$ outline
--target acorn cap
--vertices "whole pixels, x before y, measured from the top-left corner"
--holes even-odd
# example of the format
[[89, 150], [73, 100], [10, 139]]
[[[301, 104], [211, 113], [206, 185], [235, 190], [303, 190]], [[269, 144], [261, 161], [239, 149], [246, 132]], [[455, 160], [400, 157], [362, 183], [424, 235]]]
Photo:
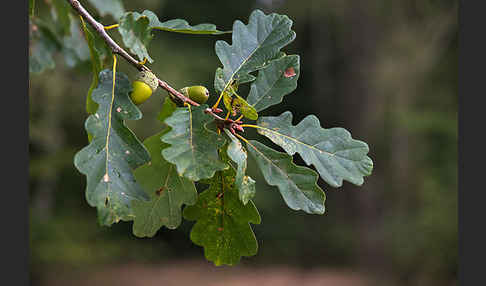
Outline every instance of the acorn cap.
[[158, 81], [157, 77], [151, 72], [149, 71], [141, 71], [137, 76], [136, 81], [140, 81], [146, 83], [152, 90], [153, 93], [157, 88], [159, 84]]

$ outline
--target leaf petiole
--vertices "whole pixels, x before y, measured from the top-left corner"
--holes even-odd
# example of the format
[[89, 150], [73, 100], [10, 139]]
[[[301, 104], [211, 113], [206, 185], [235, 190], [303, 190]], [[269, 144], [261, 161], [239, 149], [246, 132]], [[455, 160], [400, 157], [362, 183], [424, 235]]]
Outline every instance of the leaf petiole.
[[223, 96], [224, 92], [224, 90], [223, 90], [220, 95], [217, 101], [213, 106], [212, 109], [216, 109], [218, 107], [221, 100]]
[[247, 139], [237, 133], [234, 133], [235, 137], [236, 136], [246, 143], [252, 146], [253, 146], [253, 145], [249, 143]]
[[115, 24], [108, 26], [104, 26], [104, 29], [107, 30], [108, 30], [119, 27], [119, 24]]
[[233, 93], [234, 93], [234, 89], [232, 87], [233, 82], [234, 84], [234, 79], [233, 79], [228, 82], [228, 83], [225, 87], [220, 94], [220, 95], [217, 101], [213, 106], [212, 109], [214, 109], [218, 107], [220, 102], [223, 97], [224, 94], [228, 88], [231, 88], [232, 92]]
[[[259, 128], [261, 129], [262, 127], [257, 125], [249, 124], [243, 124], [239, 126], [243, 127], [247, 127], [259, 129]], [[240, 120], [242, 116], [239, 116], [241, 117], [236, 120], [236, 121]]]

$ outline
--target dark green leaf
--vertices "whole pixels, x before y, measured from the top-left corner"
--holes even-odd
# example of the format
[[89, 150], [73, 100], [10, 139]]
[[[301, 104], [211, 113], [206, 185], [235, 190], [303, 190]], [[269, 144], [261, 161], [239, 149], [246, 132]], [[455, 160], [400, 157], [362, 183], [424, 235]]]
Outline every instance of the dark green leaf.
[[[215, 77], [214, 84], [215, 90], [220, 93], [225, 89], [225, 83], [224, 79], [223, 70], [222, 68], [218, 67], [215, 73]], [[250, 74], [246, 74], [244, 75], [240, 75], [240, 77], [235, 82], [232, 86], [234, 86], [245, 83], [255, 80], [254, 76]]]
[[223, 129], [227, 135], [231, 139], [231, 143], [229, 144], [227, 149], [227, 153], [230, 159], [237, 164], [237, 167], [235, 179], [235, 185], [238, 190], [239, 194], [239, 199], [246, 205], [250, 199], [254, 197], [256, 191], [255, 186], [255, 181], [250, 177], [245, 175], [247, 167], [247, 152], [240, 142], [228, 129]]
[[88, 27], [94, 36], [94, 46], [100, 56], [101, 61], [102, 59], [103, 65], [102, 63], [102, 68], [109, 66], [111, 66], [113, 59], [113, 54], [111, 49], [106, 43], [104, 39], [95, 31], [89, 26]]
[[133, 227], [133, 234], [139, 237], [152, 237], [164, 225], [170, 229], [175, 229], [181, 224], [181, 207], [183, 204], [192, 205], [196, 203], [197, 197], [197, 192], [193, 182], [177, 174], [176, 166], [164, 160], [160, 152], [169, 145], [161, 141], [160, 137], [169, 131], [168, 127], [165, 130], [146, 139], [144, 143], [152, 158], [150, 162], [136, 169], [134, 173], [136, 179], [142, 186], [150, 198], [150, 202], [134, 201], [132, 209], [135, 215]]
[[125, 13], [125, 9], [124, 8], [121, 0], [89, 0], [90, 3], [97, 9], [99, 14], [103, 17], [107, 15], [112, 15], [115, 20], [117, 20]]
[[148, 196], [134, 178], [132, 170], [150, 161], [150, 155], [142, 144], [136, 137], [125, 125], [124, 120], [139, 120], [142, 116], [140, 110], [132, 103], [129, 97], [131, 86], [127, 76], [121, 73], [116, 74], [114, 94], [112, 93], [113, 77], [112, 70], [103, 70], [99, 76], [99, 84], [92, 94], [93, 100], [100, 106], [95, 114], [89, 116], [85, 124], [86, 131], [93, 135], [92, 142], [75, 155], [74, 162], [77, 169], [87, 177], [86, 198], [90, 206], [97, 207], [99, 222], [103, 225], [110, 225], [121, 220], [132, 220], [134, 215], [131, 203], [135, 200], [147, 200]]
[[162, 122], [164, 122], [166, 118], [167, 118], [172, 115], [175, 110], [176, 110], [177, 106], [170, 98], [169, 96], [166, 96], [164, 101], [163, 106], [157, 117], [158, 120]]
[[256, 161], [267, 183], [273, 186], [277, 186], [287, 205], [294, 210], [302, 210], [308, 213], [315, 214], [320, 214], [324, 213], [325, 194], [321, 188], [317, 185], [318, 174], [310, 168], [295, 165], [292, 161], [292, 157], [285, 153], [276, 151], [254, 140], [250, 140], [247, 145], [250, 153]]
[[62, 48], [58, 40], [52, 31], [48, 27], [45, 23], [38, 19], [30, 19], [29, 48], [29, 73], [40, 73], [47, 69], [51, 69], [55, 67], [55, 63], [53, 58], [53, 54], [57, 52]]
[[215, 90], [220, 93], [221, 92], [222, 92], [225, 87], [225, 84], [223, 76], [223, 69], [219, 67], [216, 70], [215, 74], [214, 85]]
[[81, 17], [81, 22], [84, 33], [88, 46], [90, 53], [92, 68], [92, 81], [89, 89], [87, 94], [86, 105], [86, 110], [88, 114], [94, 114], [98, 108], [98, 104], [92, 100], [91, 96], [93, 89], [98, 86], [98, 74], [101, 72], [103, 63], [97, 50], [95, 47], [95, 41], [94, 34], [88, 28], [85, 23]]
[[209, 34], [216, 35], [220, 34], [231, 33], [231, 31], [221, 31], [217, 30], [215, 25], [206, 23], [200, 24], [193, 26], [189, 25], [188, 22], [182, 19], [174, 19], [163, 22], [160, 22], [156, 14], [148, 10], [146, 10], [141, 14], [146, 16], [150, 21], [149, 28], [154, 29], [172, 32], [190, 34]]
[[151, 64], [153, 61], [149, 55], [146, 47], [152, 39], [151, 29], [149, 27], [150, 22], [148, 18], [136, 12], [127, 12], [121, 17], [119, 25], [118, 30], [122, 37], [125, 46], [142, 61], [146, 58]]
[[238, 199], [237, 191], [234, 185], [234, 172], [231, 168], [229, 170], [216, 172], [215, 176], [211, 179], [209, 188], [200, 194], [196, 205], [192, 206], [187, 206], [184, 210], [184, 218], [197, 221], [191, 230], [190, 237], [194, 243], [203, 247], [206, 259], [213, 262], [217, 266], [225, 264], [228, 265], [234, 265], [240, 261], [241, 256], [251, 256], [256, 254], [258, 249], [258, 244], [249, 223], [258, 224], [261, 222], [260, 216], [252, 201], [245, 205]]
[[251, 84], [250, 92], [247, 98], [248, 103], [254, 107], [256, 111], [260, 111], [281, 102], [284, 96], [296, 89], [300, 72], [299, 55], [288, 55], [272, 61], [263, 69], [259, 70], [257, 79]]
[[152, 58], [148, 55], [147, 47], [153, 36], [151, 33], [153, 29], [180, 33], [193, 34], [215, 34], [213, 35], [228, 33], [217, 30], [215, 25], [211, 24], [201, 24], [194, 26], [190, 26], [187, 21], [180, 19], [175, 19], [164, 22], [160, 22], [156, 14], [146, 9], [142, 14], [135, 12], [128, 12], [123, 15], [120, 21], [119, 31], [122, 36], [124, 44], [132, 53], [136, 54], [140, 61], [142, 61], [146, 58], [151, 63], [153, 62]]
[[63, 37], [63, 46], [62, 51], [67, 65], [72, 67], [81, 62], [87, 60], [90, 56], [90, 51], [85, 39], [84, 39], [82, 30], [79, 25], [79, 21], [72, 21], [71, 26], [70, 24], [71, 30], [70, 35]]
[[70, 13], [71, 7], [67, 1], [63, 0], [52, 0], [53, 8], [52, 12], [56, 21], [58, 26], [62, 32], [62, 34], [67, 36], [72, 34], [71, 33], [71, 22]]
[[232, 45], [220, 40], [216, 42], [215, 49], [217, 55], [223, 65], [223, 70], [222, 77], [224, 84], [223, 90], [227, 89], [235, 79], [240, 83], [251, 81], [254, 77], [248, 73], [262, 68], [279, 54], [280, 49], [295, 39], [295, 32], [291, 30], [292, 21], [287, 16], [276, 14], [265, 15], [261, 10], [255, 10], [250, 16], [248, 25], [244, 25], [241, 21], [235, 21], [233, 26]]
[[288, 154], [294, 155], [297, 151], [308, 165], [313, 164], [316, 168], [323, 179], [333, 187], [338, 187], [342, 185], [342, 181], [345, 180], [357, 185], [361, 185], [364, 181], [363, 177], [371, 174], [373, 166], [373, 162], [367, 155], [369, 150], [368, 145], [364, 142], [352, 139], [351, 134], [346, 130], [342, 128], [337, 128], [325, 129], [321, 127], [318, 118], [311, 114], [305, 118], [296, 126], [292, 126], [292, 114], [289, 112], [285, 112], [277, 117], [264, 117], [259, 120], [258, 125], [262, 127], [257, 129], [259, 133], [269, 138], [275, 143], [281, 146]]
[[222, 170], [229, 167], [219, 159], [217, 150], [224, 145], [225, 139], [214, 132], [207, 129], [205, 125], [213, 121], [213, 117], [203, 112], [209, 106], [205, 105], [195, 107], [180, 107], [169, 117], [164, 122], [173, 129], [162, 137], [162, 141], [172, 145], [168, 148], [165, 148], [162, 152], [165, 159], [169, 162], [176, 165], [179, 174], [193, 181], [198, 181], [205, 178], [211, 178], [216, 171]]

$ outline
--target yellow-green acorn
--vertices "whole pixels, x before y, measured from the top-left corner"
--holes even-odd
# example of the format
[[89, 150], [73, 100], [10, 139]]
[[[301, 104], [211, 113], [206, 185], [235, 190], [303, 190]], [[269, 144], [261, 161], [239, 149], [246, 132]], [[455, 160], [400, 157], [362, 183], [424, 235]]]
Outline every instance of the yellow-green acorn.
[[130, 95], [132, 102], [139, 105], [147, 100], [158, 87], [158, 80], [156, 76], [152, 72], [148, 71], [141, 71], [137, 76], [136, 80], [132, 84], [133, 89]]
[[183, 87], [180, 91], [183, 95], [200, 104], [203, 104], [208, 100], [209, 96], [209, 92], [206, 87], [202, 86], [192, 86], [188, 87]]

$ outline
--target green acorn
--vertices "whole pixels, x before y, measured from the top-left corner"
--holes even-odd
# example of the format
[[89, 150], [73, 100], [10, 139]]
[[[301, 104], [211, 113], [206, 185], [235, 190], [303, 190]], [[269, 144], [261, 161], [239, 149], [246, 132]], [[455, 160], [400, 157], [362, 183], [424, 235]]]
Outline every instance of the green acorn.
[[202, 86], [198, 85], [200, 86], [191, 86], [182, 88], [180, 91], [183, 95], [200, 104], [204, 104], [208, 100], [209, 96], [209, 92], [206, 87]]
[[137, 76], [136, 80], [132, 84], [133, 89], [130, 95], [132, 102], [139, 105], [147, 100], [158, 87], [158, 80], [156, 76], [152, 72], [148, 71], [141, 71]]

